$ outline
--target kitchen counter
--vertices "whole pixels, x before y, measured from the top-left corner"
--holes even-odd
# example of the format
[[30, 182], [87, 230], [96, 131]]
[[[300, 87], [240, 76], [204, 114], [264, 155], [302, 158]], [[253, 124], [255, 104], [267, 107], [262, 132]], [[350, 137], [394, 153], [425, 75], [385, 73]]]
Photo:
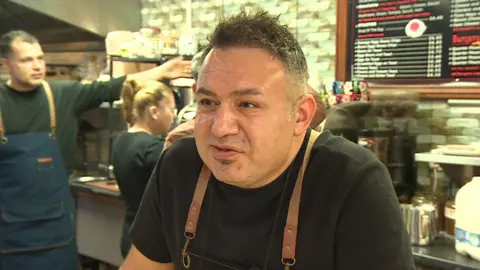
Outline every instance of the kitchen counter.
[[443, 270], [480, 270], [480, 262], [479, 262], [468, 257], [460, 254], [455, 251], [454, 242], [453, 240], [441, 237], [430, 246], [412, 246], [412, 250], [414, 257], [416, 263], [421, 266], [430, 267]]
[[[69, 181], [72, 192], [75, 198], [76, 206], [77, 242], [79, 254], [119, 267], [123, 260], [120, 251], [121, 233], [122, 235], [125, 213], [125, 209], [124, 202], [118, 189], [114, 182], [105, 180], [101, 181], [83, 181], [87, 178], [71, 177]], [[78, 174], [81, 176], [86, 174]]]
[[70, 186], [74, 192], [75, 193], [81, 192], [81, 193], [93, 195], [105, 196], [107, 197], [120, 199], [121, 195], [120, 191], [110, 190], [112, 189], [106, 189], [89, 185], [86, 184], [76, 180], [78, 178], [73, 176], [70, 180]]
[[[121, 260], [119, 256], [119, 239], [123, 222], [123, 201], [121, 197], [120, 191], [93, 186], [79, 181], [77, 176], [70, 179], [70, 185], [74, 194], [76, 195], [78, 208], [80, 215], [79, 225], [86, 228], [85, 234], [80, 232], [83, 236], [79, 235], [79, 242], [85, 246], [85, 255], [118, 265]], [[421, 266], [444, 270], [480, 270], [480, 262], [474, 260], [455, 251], [454, 240], [443, 237], [439, 237], [431, 246], [412, 246], [412, 250], [416, 264]], [[103, 243], [116, 242], [109, 249], [118, 251], [109, 255], [101, 254], [100, 249], [95, 248], [98, 244], [98, 237], [103, 238], [113, 232], [112, 237], [107, 237]], [[98, 233], [93, 233], [95, 230], [91, 224], [100, 224], [105, 223], [105, 228], [98, 228]], [[85, 243], [85, 239], [89, 239], [89, 243]], [[99, 218], [105, 220], [99, 223]], [[99, 204], [99, 200], [105, 202]]]

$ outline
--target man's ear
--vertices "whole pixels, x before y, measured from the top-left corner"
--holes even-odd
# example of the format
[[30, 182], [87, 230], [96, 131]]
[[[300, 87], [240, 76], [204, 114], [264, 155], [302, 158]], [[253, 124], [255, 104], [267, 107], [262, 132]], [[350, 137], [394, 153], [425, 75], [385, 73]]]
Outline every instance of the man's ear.
[[295, 135], [299, 136], [305, 132], [308, 128], [315, 114], [316, 110], [316, 102], [313, 96], [309, 94], [305, 94], [297, 103], [296, 112]]
[[2, 57], [1, 59], [1, 63], [0, 61], [2, 67], [6, 69], [8, 72], [9, 68], [8, 61], [6, 57]]
[[191, 87], [194, 95], [195, 93], [196, 95], [196, 89], [197, 91], [196, 86], [196, 82], [194, 82]]

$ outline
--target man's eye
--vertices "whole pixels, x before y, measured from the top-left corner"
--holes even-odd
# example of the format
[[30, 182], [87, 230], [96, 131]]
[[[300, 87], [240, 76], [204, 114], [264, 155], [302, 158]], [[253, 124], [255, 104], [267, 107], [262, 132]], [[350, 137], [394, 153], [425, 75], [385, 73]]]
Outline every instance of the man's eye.
[[214, 102], [208, 99], [203, 99], [198, 102], [200, 104], [198, 105], [205, 106], [211, 106], [215, 105]]
[[257, 104], [250, 102], [241, 102], [239, 105], [240, 107], [245, 108], [258, 108]]

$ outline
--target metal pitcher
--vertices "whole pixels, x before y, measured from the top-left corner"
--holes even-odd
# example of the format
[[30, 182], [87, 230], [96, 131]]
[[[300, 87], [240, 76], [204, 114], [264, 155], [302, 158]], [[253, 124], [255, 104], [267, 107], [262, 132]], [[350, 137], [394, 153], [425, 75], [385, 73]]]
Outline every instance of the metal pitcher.
[[405, 225], [408, 233], [410, 237], [410, 244], [415, 245], [424, 246], [429, 245], [433, 242], [438, 234], [437, 221], [437, 210], [435, 205], [428, 203], [419, 205], [405, 204], [401, 204], [401, 207]]

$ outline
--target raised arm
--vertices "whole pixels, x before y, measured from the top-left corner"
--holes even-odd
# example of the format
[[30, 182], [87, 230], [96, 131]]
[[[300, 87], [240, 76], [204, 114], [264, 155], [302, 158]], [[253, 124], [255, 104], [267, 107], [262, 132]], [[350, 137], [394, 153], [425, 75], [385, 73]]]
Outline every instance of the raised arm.
[[126, 78], [125, 76], [104, 82], [95, 82], [84, 84], [75, 82], [67, 88], [71, 94], [77, 114], [81, 114], [85, 111], [98, 107], [102, 102], [119, 100], [125, 79], [134, 79], [138, 81], [173, 79], [184, 77], [191, 77], [191, 73], [190, 69], [191, 61], [183, 60], [182, 56], [172, 59], [159, 66], [146, 71], [130, 74]]
[[130, 79], [134, 79], [138, 81], [155, 80], [171, 79], [182, 78], [191, 78], [192, 76], [190, 66], [191, 68], [191, 60], [184, 60], [181, 56], [172, 59], [157, 67], [144, 71], [128, 75], [127, 78]]

